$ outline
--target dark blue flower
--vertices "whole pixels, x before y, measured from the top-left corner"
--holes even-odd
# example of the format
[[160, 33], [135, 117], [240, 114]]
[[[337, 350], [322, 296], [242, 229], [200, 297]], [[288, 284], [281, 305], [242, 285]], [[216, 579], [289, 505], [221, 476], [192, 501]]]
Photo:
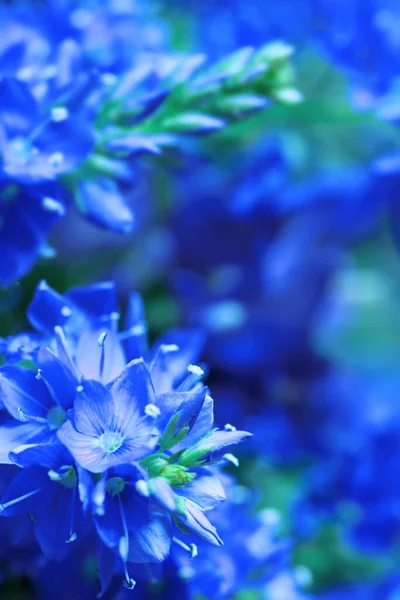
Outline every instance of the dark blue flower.
[[33, 530], [43, 553], [50, 558], [61, 560], [70, 549], [69, 543], [84, 535], [91, 525], [84, 515], [78, 492], [78, 476], [72, 458], [66, 450], [58, 443], [43, 444], [38, 452], [37, 446], [25, 446], [23, 452], [17, 452], [14, 458], [19, 465], [24, 467], [10, 483], [3, 495], [0, 507], [2, 517], [14, 517], [20, 515], [29, 515], [34, 526]]

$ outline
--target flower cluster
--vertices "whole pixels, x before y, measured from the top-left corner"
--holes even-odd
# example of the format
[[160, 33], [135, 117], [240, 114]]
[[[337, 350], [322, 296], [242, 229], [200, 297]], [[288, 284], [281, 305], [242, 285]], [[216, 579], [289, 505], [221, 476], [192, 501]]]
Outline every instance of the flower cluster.
[[[186, 549], [192, 558], [198, 552], [195, 543], [186, 544], [180, 536], [191, 534], [217, 546], [223, 542], [205, 514], [226, 499], [214, 465], [235, 460], [230, 450], [251, 435], [230, 426], [220, 430], [213, 427], [213, 401], [201, 380], [204, 371], [197, 365], [188, 363], [188, 357], [197, 353], [196, 333], [176, 333], [181, 346], [160, 341], [152, 351], [128, 360], [122, 341], [138, 350], [146, 335], [139, 297], [131, 297], [131, 321], [126, 331], [118, 334], [118, 314], [113, 305], [115, 289], [108, 283], [72, 290], [65, 299], [42, 282], [28, 312], [32, 324], [44, 333], [42, 342], [35, 347], [28, 365], [6, 364], [0, 371], [1, 398], [8, 414], [0, 430], [3, 464], [14, 464], [21, 468], [3, 491], [0, 508], [2, 518], [28, 515], [36, 538], [44, 555], [50, 558], [63, 559], [74, 543], [94, 528], [98, 537], [100, 574], [104, 593], [113, 575], [115, 559], [120, 559], [125, 569], [125, 586], [134, 588], [135, 582], [129, 574], [129, 563], [159, 563], [167, 559], [173, 541]], [[97, 315], [85, 311], [87, 306], [98, 311]]]
[[393, 0], [177, 1], [173, 0], [0, 0], [0, 465], [0, 600], [129, 600], [376, 600], [395, 600], [400, 593], [398, 557], [400, 534], [400, 415], [399, 190], [399, 5]]
[[[135, 217], [123, 193], [133, 174], [138, 155], [147, 154], [158, 156], [166, 147], [179, 146], [182, 136], [212, 133], [266, 106], [272, 101], [295, 103], [301, 98], [293, 86], [291, 70], [288, 61], [293, 49], [282, 43], [265, 45], [257, 51], [247, 48], [228, 56], [218, 64], [204, 67], [205, 55], [182, 56], [164, 51], [162, 41], [162, 26], [158, 26], [160, 42], [153, 46], [144, 34], [140, 52], [135, 42], [137, 29], [144, 30], [149, 16], [118, 9], [117, 2], [98, 6], [93, 12], [77, 2], [73, 9], [55, 1], [39, 9], [33, 6], [2, 8], [0, 18], [3, 34], [0, 50], [0, 105], [1, 125], [0, 148], [2, 159], [0, 174], [1, 221], [0, 246], [3, 257], [0, 273], [0, 284], [9, 285], [28, 272], [39, 257], [52, 257], [56, 251], [48, 245], [49, 232], [73, 200], [83, 214], [100, 226], [127, 234], [134, 229]], [[106, 38], [99, 43], [102, 33]]]

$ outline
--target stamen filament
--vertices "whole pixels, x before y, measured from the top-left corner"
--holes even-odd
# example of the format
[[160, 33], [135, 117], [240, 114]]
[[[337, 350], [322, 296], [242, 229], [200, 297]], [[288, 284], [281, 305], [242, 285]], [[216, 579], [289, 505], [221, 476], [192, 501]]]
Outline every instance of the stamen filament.
[[196, 544], [192, 543], [188, 545], [182, 541], [175, 537], [172, 537], [174, 543], [175, 543], [185, 550], [189, 555], [191, 559], [195, 558], [198, 554], [198, 549]]
[[71, 507], [70, 518], [70, 522], [69, 537], [67, 541], [66, 539], [66, 543], [70, 543], [74, 542], [77, 538], [77, 535], [75, 531], [74, 533], [75, 517], [75, 505], [76, 491], [76, 487], [75, 485], [72, 489]]
[[42, 380], [46, 387], [51, 397], [57, 406], [59, 403], [57, 395], [54, 390], [54, 389], [47, 379], [43, 376], [42, 370], [39, 368], [37, 371], [36, 378], [38, 381]]
[[27, 415], [27, 414], [23, 412], [21, 408], [18, 408], [18, 414], [21, 421], [25, 422], [29, 421], [33, 421], [44, 424], [47, 424], [47, 420], [45, 418], [32, 415]]
[[[124, 535], [124, 542], [122, 545], [120, 541], [120, 554], [123, 564], [125, 579], [123, 583], [124, 587], [131, 590], [135, 588], [136, 582], [130, 576], [128, 570], [127, 564], [127, 560], [129, 552], [129, 535], [125, 512], [120, 495], [118, 495], [118, 501]], [[123, 552], [121, 550], [123, 545]]]
[[0, 513], [2, 512], [11, 506], [12, 506], [25, 500], [40, 492], [43, 488], [42, 487], [27, 493], [19, 497], [9, 501], [3, 504], [0, 504]]
[[204, 375], [204, 370], [200, 367], [196, 365], [189, 365], [187, 368], [188, 374], [186, 378], [182, 382], [179, 386], [179, 391], [190, 391], [196, 388], [200, 384], [201, 380]]
[[105, 340], [107, 336], [107, 332], [104, 332], [99, 336], [98, 340], [98, 344], [101, 349], [100, 361], [99, 372], [100, 380], [103, 381], [105, 362]]
[[71, 371], [78, 379], [80, 378], [79, 374], [70, 355], [65, 335], [63, 330], [61, 326], [56, 326], [54, 329], [55, 337], [58, 353], [60, 359]]

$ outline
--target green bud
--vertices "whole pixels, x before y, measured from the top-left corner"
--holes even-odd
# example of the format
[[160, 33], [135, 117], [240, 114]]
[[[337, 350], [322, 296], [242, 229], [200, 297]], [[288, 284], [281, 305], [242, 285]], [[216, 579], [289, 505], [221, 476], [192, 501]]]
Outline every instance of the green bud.
[[178, 464], [167, 465], [160, 475], [167, 480], [171, 487], [177, 488], [181, 488], [187, 485], [196, 477], [196, 473], [191, 473], [187, 471], [186, 467]]
[[162, 458], [168, 461], [169, 457], [166, 453], [161, 452], [157, 452], [148, 456], [141, 461], [141, 466], [146, 467], [147, 467], [152, 464], [153, 461], [158, 458]]
[[172, 448], [175, 445], [184, 439], [189, 432], [190, 428], [186, 426], [181, 429], [180, 431], [176, 432], [177, 425], [179, 420], [181, 416], [181, 412], [178, 411], [170, 420], [167, 425], [164, 431], [159, 440], [159, 445], [163, 450]]
[[151, 478], [161, 476], [164, 470], [169, 463], [165, 459], [160, 457], [156, 457], [148, 466], [148, 472]]
[[204, 448], [198, 448], [197, 446], [193, 446], [193, 447], [186, 450], [182, 453], [180, 457], [178, 463], [188, 468], [200, 466], [205, 463], [204, 462], [203, 458], [213, 450], [213, 447]]

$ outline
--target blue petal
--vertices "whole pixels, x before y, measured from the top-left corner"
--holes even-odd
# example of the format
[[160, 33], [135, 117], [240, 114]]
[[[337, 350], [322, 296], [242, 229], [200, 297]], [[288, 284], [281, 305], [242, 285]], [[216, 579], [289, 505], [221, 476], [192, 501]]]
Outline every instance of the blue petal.
[[190, 500], [200, 507], [202, 511], [206, 511], [214, 509], [227, 499], [221, 482], [211, 469], [204, 468], [196, 469], [196, 478], [183, 489], [176, 492], [181, 495]]
[[206, 394], [206, 388], [201, 388], [191, 392], [173, 392], [161, 395], [158, 399], [158, 404], [161, 411], [161, 415], [157, 420], [157, 426], [162, 434], [161, 440], [168, 444], [168, 441], [172, 442], [175, 437], [185, 428], [191, 429], [195, 423], [199, 415], [205, 400]]
[[1, 505], [11, 502], [19, 498], [24, 497], [24, 499], [5, 508], [1, 513], [2, 516], [6, 517], [26, 514], [36, 509], [40, 504], [46, 495], [48, 486], [51, 483], [48, 477], [45, 469], [37, 468], [23, 470], [17, 474], [6, 489], [1, 500]]
[[53, 333], [54, 327], [59, 326], [64, 327], [67, 322], [74, 311], [75, 307], [72, 302], [51, 288], [46, 282], [42, 281], [37, 287], [32, 301], [27, 310], [27, 316], [31, 324], [36, 330], [48, 333]]
[[[124, 367], [126, 362], [123, 350], [116, 333], [107, 327], [93, 329], [86, 329], [80, 336], [76, 351], [75, 361], [78, 368], [85, 377], [91, 379], [97, 379], [103, 381], [109, 381], [118, 375]], [[100, 347], [98, 343], [98, 338], [105, 333], [107, 334], [104, 342], [104, 346]]]
[[183, 527], [188, 531], [193, 533], [213, 545], [219, 546], [224, 544], [218, 534], [216, 529], [210, 522], [197, 505], [189, 499], [183, 499], [185, 507], [185, 514], [182, 510], [175, 514], [176, 518]]
[[74, 422], [77, 430], [86, 436], [99, 437], [106, 431], [112, 430], [114, 411], [113, 400], [111, 395], [107, 388], [97, 381], [91, 380], [84, 380], [74, 402]]
[[[176, 329], [163, 334], [157, 342], [152, 350], [151, 372], [153, 383], [158, 394], [172, 391], [187, 375], [187, 367], [191, 364], [196, 364], [203, 348], [204, 344], [204, 335], [198, 330], [184, 330]], [[170, 347], [176, 345], [177, 349], [164, 356], [159, 351], [161, 346]]]
[[104, 178], [93, 181], [88, 180], [81, 182], [79, 193], [79, 203], [85, 215], [97, 224], [103, 227], [112, 229], [121, 233], [128, 233], [132, 231], [134, 227], [134, 215], [120, 192], [117, 185], [113, 180]]
[[[146, 416], [145, 409], [147, 405], [156, 403], [154, 390], [152, 384], [149, 372], [143, 360], [140, 359], [131, 361], [114, 381], [109, 384], [110, 389], [114, 402], [114, 411], [115, 427], [129, 437], [136, 437], [138, 421]], [[154, 428], [153, 427], [154, 418], [149, 417], [145, 419], [150, 429]]]
[[68, 543], [72, 534], [76, 535], [78, 540], [87, 533], [91, 526], [91, 520], [84, 516], [81, 503], [76, 489], [67, 488], [57, 483], [51, 483], [46, 489], [46, 493], [42, 496], [40, 504], [33, 508], [32, 513], [36, 523], [34, 529], [35, 535], [43, 553], [48, 559], [62, 560], [73, 547], [73, 543]]
[[9, 464], [12, 462], [9, 456], [10, 452], [17, 448], [20, 445], [34, 442], [37, 443], [47, 441], [49, 437], [49, 431], [47, 426], [39, 424], [35, 422], [25, 423], [20, 423], [12, 421], [0, 427], [0, 463], [5, 464]]
[[243, 431], [216, 431], [202, 440], [196, 445], [196, 450], [206, 449], [209, 451], [204, 455], [203, 460], [207, 460], [212, 461], [217, 460], [225, 454], [230, 452], [232, 448], [253, 435], [251, 433]]
[[169, 511], [174, 512], [176, 509], [176, 503], [175, 496], [173, 490], [167, 481], [162, 477], [156, 477], [158, 478], [151, 479], [148, 484], [149, 486], [149, 490], [152, 495], [162, 508], [164, 508]]
[[73, 402], [77, 392], [78, 381], [72, 372], [47, 348], [41, 347], [38, 354], [37, 365], [41, 369], [42, 375], [52, 396], [54, 403], [59, 405], [66, 410], [72, 408]]
[[126, 341], [126, 346], [128, 350], [128, 355], [130, 359], [140, 358], [141, 357], [147, 360], [148, 351], [147, 332], [147, 327], [142, 299], [139, 293], [132, 293], [129, 297], [128, 309], [125, 324], [127, 329], [130, 334]]
[[55, 183], [51, 186], [40, 186], [37, 190], [34, 185], [27, 188], [21, 186], [14, 201], [2, 204], [1, 209], [2, 231], [1, 229], [0, 251], [3, 259], [0, 263], [0, 282], [4, 285], [9, 285], [29, 271], [46, 245], [48, 236], [53, 226], [63, 215], [63, 205], [60, 200], [56, 201], [59, 210], [46, 210], [43, 204], [43, 198], [49, 195], [53, 199], [59, 189]]
[[27, 444], [16, 447], [14, 451], [10, 453], [10, 458], [13, 463], [24, 469], [32, 467], [40, 466], [55, 470], [63, 466], [73, 463], [72, 457], [66, 448], [56, 440], [55, 442], [50, 442], [38, 444]]
[[77, 464], [76, 469], [78, 476], [78, 485], [79, 497], [82, 504], [83, 510], [87, 514], [91, 507], [92, 495], [94, 487], [94, 483], [92, 478], [89, 472], [78, 465]]
[[116, 558], [114, 553], [102, 542], [100, 538], [97, 538], [97, 559], [101, 584], [101, 590], [99, 596], [100, 597], [104, 595], [108, 589], [110, 585], [115, 571], [116, 563]]
[[23, 132], [30, 127], [37, 114], [37, 104], [27, 85], [14, 77], [3, 77], [0, 81], [0, 95], [1, 99], [0, 112], [1, 120], [14, 135], [19, 132]]
[[207, 393], [203, 406], [197, 419], [188, 435], [178, 444], [174, 448], [175, 451], [191, 447], [207, 434], [208, 434], [212, 427], [214, 420], [214, 414], [213, 410], [214, 404], [213, 399]]
[[112, 314], [118, 313], [116, 289], [115, 283], [111, 281], [105, 281], [85, 286], [75, 287], [68, 291], [66, 295], [73, 303], [86, 313], [95, 319], [104, 320]]
[[[150, 562], [161, 562], [168, 556], [172, 537], [172, 528], [170, 516], [159, 510], [146, 498], [139, 495], [133, 487], [127, 486], [120, 496], [126, 517], [129, 539], [128, 561], [141, 563]], [[94, 516], [98, 532], [105, 544], [117, 554], [120, 540], [124, 535], [118, 498], [113, 498], [107, 495], [105, 516]]]
[[28, 415], [46, 418], [49, 410], [54, 406], [54, 402], [49, 393], [43, 381], [36, 379], [35, 373], [31, 370], [26, 368], [15, 366], [5, 366], [0, 369], [0, 398], [12, 416], [16, 419], [21, 420], [25, 420], [21, 412], [28, 417]]

